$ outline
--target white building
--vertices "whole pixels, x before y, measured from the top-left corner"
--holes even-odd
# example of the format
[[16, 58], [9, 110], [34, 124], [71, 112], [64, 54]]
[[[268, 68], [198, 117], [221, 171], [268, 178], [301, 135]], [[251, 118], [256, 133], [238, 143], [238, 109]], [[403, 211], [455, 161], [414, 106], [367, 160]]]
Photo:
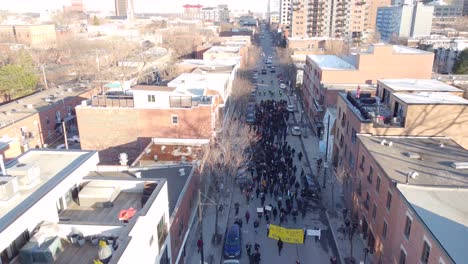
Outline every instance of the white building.
[[280, 21], [280, 13], [278, 12], [274, 12], [276, 11], [270, 13], [270, 23], [273, 24], [278, 24]]
[[292, 12], [292, 0], [281, 0], [280, 3], [280, 25], [289, 25], [291, 24]]
[[384, 7], [379, 7], [377, 14], [377, 29], [381, 35], [381, 39], [385, 41], [389, 41], [393, 38], [398, 38], [402, 37], [406, 38], [411, 37], [427, 36], [430, 35], [432, 23], [432, 19], [434, 8], [434, 6], [425, 5], [421, 2], [419, 2], [415, 5], [407, 5]]
[[434, 45], [432, 46], [434, 50], [435, 56], [434, 67], [434, 71], [443, 74], [453, 74], [453, 67], [455, 62], [458, 57], [459, 53], [463, 50], [468, 48], [468, 39], [452, 39], [448, 45]]
[[229, 21], [229, 10], [227, 6], [228, 5], [219, 5], [216, 7], [203, 7], [201, 10], [201, 19], [205, 21], [220, 22], [225, 22]]
[[109, 263], [133, 263], [137, 258], [140, 263], [158, 263], [164, 250], [168, 247], [167, 238], [169, 225], [168, 188], [165, 179], [139, 179], [135, 177], [104, 177], [98, 174], [89, 174], [96, 170], [99, 160], [97, 152], [76, 150], [63, 151], [39, 150], [34, 149], [27, 152], [4, 166], [0, 180], [0, 263], [10, 263], [16, 261], [20, 263], [92, 263], [102, 252], [98, 241], [105, 241], [109, 246], [102, 247], [111, 253]]

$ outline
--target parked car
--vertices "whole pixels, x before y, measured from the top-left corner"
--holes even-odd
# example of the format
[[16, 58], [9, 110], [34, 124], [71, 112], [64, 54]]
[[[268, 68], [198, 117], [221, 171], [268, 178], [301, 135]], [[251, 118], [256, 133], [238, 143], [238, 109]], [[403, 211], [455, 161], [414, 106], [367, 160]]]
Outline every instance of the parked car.
[[286, 85], [283, 83], [280, 84], [280, 89], [286, 89]]
[[224, 259], [223, 264], [238, 264], [241, 262], [238, 260], [234, 259], [228, 259], [230, 260], [225, 260]]
[[266, 69], [262, 69], [262, 72], [260, 72], [264, 75], [268, 74], [267, 73], [267, 70]]
[[288, 104], [287, 109], [288, 112], [293, 113], [294, 111], [294, 105]]
[[246, 114], [246, 123], [251, 124], [253, 124], [255, 121], [255, 114], [252, 112], [250, 112]]
[[270, 71], [270, 73], [275, 73], [277, 71], [272, 67]]
[[224, 257], [226, 258], [235, 259], [239, 259], [241, 256], [242, 249], [241, 236], [241, 230], [239, 226], [240, 225], [234, 224], [226, 231], [224, 247]]
[[295, 136], [301, 136], [302, 132], [301, 134], [301, 128], [299, 126], [295, 126], [291, 128], [291, 134]]

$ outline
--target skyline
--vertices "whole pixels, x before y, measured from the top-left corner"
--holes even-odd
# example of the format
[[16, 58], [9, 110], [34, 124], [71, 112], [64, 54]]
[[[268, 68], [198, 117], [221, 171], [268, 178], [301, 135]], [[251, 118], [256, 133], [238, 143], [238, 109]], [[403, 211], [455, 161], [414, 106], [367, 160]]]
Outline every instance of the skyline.
[[[161, 0], [134, 0], [135, 13], [183, 13], [183, 4], [200, 4], [204, 6], [213, 6], [221, 4], [227, 4], [231, 10], [236, 10], [241, 9], [250, 10], [254, 12], [266, 12], [267, 6], [267, 0], [259, 0], [254, 2], [247, 0], [240, 0], [233, 2], [229, 1], [209, 0], [200, 0], [196, 1], [184, 0], [174, 0], [169, 2]], [[71, 0], [44, 0], [40, 1], [30, 0], [25, 0], [9, 1], [3, 0], [0, 9], [18, 12], [41, 12], [47, 10], [59, 9], [64, 6], [71, 5]], [[86, 9], [94, 11], [114, 11], [114, 0], [101, 0], [97, 1], [89, 0], [83, 0]]]

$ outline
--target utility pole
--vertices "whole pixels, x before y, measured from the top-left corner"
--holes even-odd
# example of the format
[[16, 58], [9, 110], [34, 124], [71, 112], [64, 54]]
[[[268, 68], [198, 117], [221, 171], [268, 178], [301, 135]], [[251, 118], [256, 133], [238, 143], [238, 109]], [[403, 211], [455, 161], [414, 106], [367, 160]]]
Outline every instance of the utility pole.
[[199, 216], [200, 232], [200, 238], [202, 242], [202, 245], [200, 250], [201, 262], [199, 263], [204, 264], [204, 249], [203, 232], [202, 209], [201, 192], [202, 191], [198, 190], [198, 212]]
[[48, 89], [48, 85], [46, 77], [45, 68], [45, 64], [42, 64], [41, 67], [43, 76], [44, 86], [45, 84], [45, 89]]
[[328, 115], [327, 123], [326, 140], [325, 158], [324, 169], [323, 184], [322, 188], [326, 189], [326, 180], [328, 165], [328, 151], [329, 137], [330, 119], [330, 115]]
[[65, 148], [68, 150], [69, 149], [68, 144], [67, 135], [66, 126], [64, 121], [62, 121], [62, 127], [63, 131], [64, 139]]

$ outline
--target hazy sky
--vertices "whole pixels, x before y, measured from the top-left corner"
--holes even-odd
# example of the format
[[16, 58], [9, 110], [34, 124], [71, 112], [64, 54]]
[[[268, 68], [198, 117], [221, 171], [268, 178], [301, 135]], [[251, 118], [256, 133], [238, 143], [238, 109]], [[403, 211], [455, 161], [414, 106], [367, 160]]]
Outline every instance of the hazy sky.
[[[220, 4], [228, 4], [230, 9], [241, 9], [264, 12], [267, 8], [267, 0], [188, 0], [134, 0], [135, 12], [172, 12], [183, 13], [183, 4], [200, 4], [206, 6], [210, 6]], [[47, 9], [55, 9], [65, 5], [70, 5], [71, 0], [0, 0], [0, 9], [5, 9], [17, 11], [40, 12]], [[113, 10], [114, 6], [114, 0], [82, 0], [88, 10], [102, 10], [104, 11]]]

